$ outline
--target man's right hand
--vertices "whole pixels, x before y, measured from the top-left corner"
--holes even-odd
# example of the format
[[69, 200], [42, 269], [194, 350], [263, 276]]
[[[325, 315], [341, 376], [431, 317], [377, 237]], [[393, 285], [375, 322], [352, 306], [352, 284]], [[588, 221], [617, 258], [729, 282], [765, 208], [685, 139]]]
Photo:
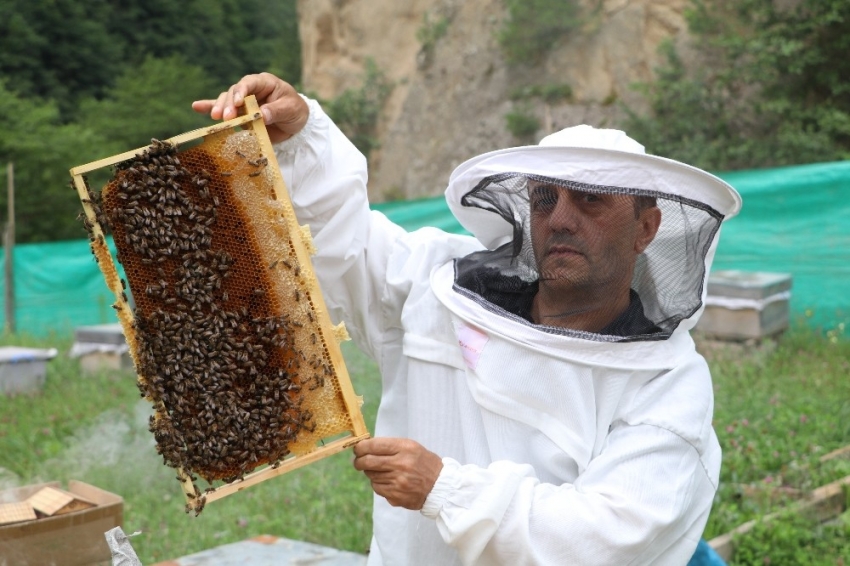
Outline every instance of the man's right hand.
[[309, 108], [303, 99], [290, 84], [269, 73], [261, 73], [246, 76], [220, 95], [214, 100], [201, 100], [193, 102], [192, 107], [198, 113], [208, 113], [213, 120], [227, 120], [235, 118], [238, 114], [238, 109], [244, 105], [244, 98], [252, 94], [256, 96], [271, 142], [275, 143], [286, 140], [298, 133], [305, 125], [309, 116]]

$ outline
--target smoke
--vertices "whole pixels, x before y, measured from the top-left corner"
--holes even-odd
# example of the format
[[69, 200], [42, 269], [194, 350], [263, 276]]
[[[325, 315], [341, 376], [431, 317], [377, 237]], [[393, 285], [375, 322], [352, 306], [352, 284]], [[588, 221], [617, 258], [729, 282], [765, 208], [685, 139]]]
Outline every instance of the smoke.
[[18, 487], [21, 483], [19, 476], [13, 472], [2, 467], [0, 467], [0, 504], [5, 503], [13, 503], [18, 501], [10, 495], [12, 494], [3, 494], [2, 491]]
[[60, 478], [86, 481], [105, 488], [117, 482], [127, 485], [130, 477], [135, 484], [138, 480], [147, 484], [157, 474], [157, 468], [163, 468], [160, 458], [156, 451], [153, 435], [148, 431], [148, 420], [152, 412], [151, 403], [140, 400], [128, 411], [113, 409], [100, 414], [93, 422], [77, 431], [66, 443], [66, 448], [59, 454], [45, 463], [39, 474], [46, 481], [52, 481]]

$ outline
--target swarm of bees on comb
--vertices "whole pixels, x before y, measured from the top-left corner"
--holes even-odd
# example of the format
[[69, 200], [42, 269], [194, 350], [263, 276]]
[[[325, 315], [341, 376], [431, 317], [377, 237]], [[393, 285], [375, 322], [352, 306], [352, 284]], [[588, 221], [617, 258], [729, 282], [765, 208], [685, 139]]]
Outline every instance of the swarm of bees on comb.
[[[278, 169], [269, 165], [271, 146], [258, 115], [245, 129], [227, 123], [190, 134], [204, 142], [181, 152], [176, 143], [153, 140], [148, 148], [71, 170], [82, 200], [93, 252], [117, 300], [114, 305], [134, 359], [141, 394], [154, 404], [150, 428], [165, 464], [177, 469], [189, 510], [199, 513], [207, 501], [225, 496], [243, 486], [248, 478], [255, 483], [340, 450], [368, 436], [337, 343], [344, 338], [344, 328], [331, 326], [308, 258], [313, 246], [308, 231], [296, 224]], [[114, 174], [100, 194], [91, 190], [82, 174], [106, 162], [114, 166]], [[104, 237], [110, 231], [128, 282], [119, 278]], [[320, 441], [345, 433], [349, 435], [322, 447]], [[203, 493], [197, 485], [198, 476], [211, 485]], [[211, 487], [219, 481], [229, 485]]]

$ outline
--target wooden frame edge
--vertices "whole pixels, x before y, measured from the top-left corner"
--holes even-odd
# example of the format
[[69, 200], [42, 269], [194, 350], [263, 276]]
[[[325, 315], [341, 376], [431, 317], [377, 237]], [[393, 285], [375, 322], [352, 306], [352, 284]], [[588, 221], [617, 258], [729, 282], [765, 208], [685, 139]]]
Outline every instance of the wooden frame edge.
[[215, 501], [242, 490], [277, 476], [281, 475], [340, 452], [370, 437], [369, 434], [354, 436], [349, 436], [338, 439], [318, 448], [311, 452], [300, 456], [296, 456], [283, 460], [277, 468], [269, 466], [245, 476], [243, 480], [238, 480], [209, 491], [203, 495], [200, 502], [187, 496], [187, 502], [190, 507], [194, 508], [205, 503]]
[[[334, 328], [327, 314], [328, 310], [321, 293], [311, 294], [313, 306], [317, 313], [323, 338], [328, 346], [328, 352], [335, 368], [339, 370], [341, 379], [337, 380], [345, 409], [351, 419], [352, 433], [357, 437], [369, 434], [361, 410], [362, 401], [353, 388], [341, 351]], [[297, 258], [300, 264], [312, 266], [311, 256], [307, 244], [303, 241], [301, 227], [297, 222], [285, 182], [277, 165], [275, 150], [261, 120], [258, 124], [264, 127], [257, 136], [263, 155], [275, 161], [272, 176], [278, 202], [286, 209], [287, 227], [291, 235]], [[255, 97], [250, 96], [245, 99], [246, 114], [261, 116]], [[319, 287], [311, 266], [310, 273], [311, 277], [310, 286], [317, 291]], [[252, 127], [257, 125], [256, 121]]]
[[[255, 113], [251, 113], [220, 123], [190, 131], [167, 139], [163, 141], [177, 145], [223, 131], [232, 128], [240, 126], [261, 118], [259, 111]], [[69, 173], [73, 176], [80, 175], [128, 160], [140, 153], [147, 150], [150, 146], [144, 146], [134, 150], [130, 150], [125, 152], [72, 168]]]

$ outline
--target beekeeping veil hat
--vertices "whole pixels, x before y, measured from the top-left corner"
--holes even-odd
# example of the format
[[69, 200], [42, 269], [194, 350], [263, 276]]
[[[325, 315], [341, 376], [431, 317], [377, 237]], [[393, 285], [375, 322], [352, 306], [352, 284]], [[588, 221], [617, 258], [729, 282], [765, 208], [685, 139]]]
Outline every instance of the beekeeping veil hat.
[[[667, 338], [678, 328], [692, 328], [702, 307], [706, 277], [712, 261], [722, 220], [736, 215], [742, 203], [739, 194], [724, 181], [704, 171], [673, 160], [646, 154], [644, 147], [618, 130], [598, 129], [583, 125], [565, 129], [544, 138], [537, 146], [517, 147], [483, 154], [460, 165], [452, 174], [446, 193], [448, 205], [460, 223], [488, 249], [456, 261], [456, 285], [472, 296], [480, 295], [481, 273], [493, 274], [500, 294], [511, 293], [512, 287], [523, 288], [535, 282], [559, 277], [569, 281], [564, 292], [602, 290], [619, 276], [631, 274], [630, 287], [651, 325], [638, 336], [616, 337], [601, 334], [598, 338], [607, 341]], [[658, 207], [661, 222], [646, 248], [634, 247], [635, 230], [644, 211]], [[536, 219], [549, 223], [548, 232], [531, 229]], [[560, 234], [553, 245], [547, 238], [552, 232]]]

